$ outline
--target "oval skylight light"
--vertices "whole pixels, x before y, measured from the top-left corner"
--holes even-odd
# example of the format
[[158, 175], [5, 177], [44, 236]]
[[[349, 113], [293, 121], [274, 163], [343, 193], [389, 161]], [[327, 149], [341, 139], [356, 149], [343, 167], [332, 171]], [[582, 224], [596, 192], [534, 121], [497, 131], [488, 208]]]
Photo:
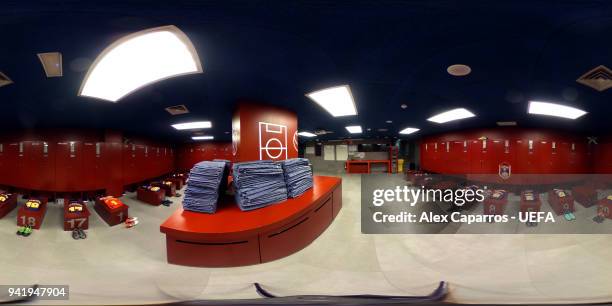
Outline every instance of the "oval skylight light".
[[202, 67], [196, 51], [188, 37], [175, 26], [165, 26], [137, 32], [121, 38], [105, 49], [98, 57], [90, 68], [81, 86], [78, 96], [87, 96], [115, 102], [144, 86], [164, 79], [187, 74], [202, 73]]

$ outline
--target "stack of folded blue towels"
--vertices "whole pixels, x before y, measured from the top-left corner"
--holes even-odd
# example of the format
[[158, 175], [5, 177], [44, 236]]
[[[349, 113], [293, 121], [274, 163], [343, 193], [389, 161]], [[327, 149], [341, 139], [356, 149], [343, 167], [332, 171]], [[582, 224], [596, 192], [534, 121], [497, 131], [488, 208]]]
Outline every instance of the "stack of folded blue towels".
[[288, 192], [288, 197], [293, 198], [297, 197], [304, 193], [307, 190], [313, 187], [313, 177], [312, 170], [309, 163], [309, 160], [305, 158], [295, 158], [286, 160], [280, 162], [283, 169]]
[[183, 206], [185, 210], [208, 213], [212, 213], [216, 212], [218, 199], [220, 191], [224, 190], [223, 181], [227, 182], [227, 169], [228, 167], [226, 162], [210, 161], [204, 161], [195, 165], [190, 172], [189, 179], [185, 192], [185, 196], [183, 202]]
[[246, 211], [264, 207], [277, 202], [283, 201], [287, 199], [287, 190], [283, 170], [281, 164], [267, 160], [262, 161], [258, 161], [239, 163], [233, 164], [233, 183], [236, 188], [235, 198], [241, 210]]

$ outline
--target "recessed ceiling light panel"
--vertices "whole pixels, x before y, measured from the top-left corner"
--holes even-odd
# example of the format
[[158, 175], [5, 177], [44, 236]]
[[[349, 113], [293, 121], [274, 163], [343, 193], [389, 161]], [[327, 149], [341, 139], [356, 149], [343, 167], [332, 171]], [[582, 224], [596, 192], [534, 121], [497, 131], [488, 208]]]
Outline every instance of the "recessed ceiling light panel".
[[190, 130], [194, 129], [211, 128], [212, 126], [211, 122], [209, 121], [200, 121], [196, 122], [189, 122], [185, 123], [173, 124], [172, 127], [178, 130]]
[[214, 138], [214, 136], [193, 136], [192, 139], [195, 140], [213, 140]]
[[63, 76], [62, 59], [62, 54], [58, 52], [50, 52], [46, 53], [38, 53], [37, 55], [43, 66], [45, 73], [48, 78], [53, 77], [59, 77]]
[[406, 128], [400, 131], [399, 133], [405, 135], [411, 134], [416, 132], [420, 130], [421, 129], [409, 127], [407, 128]]
[[354, 100], [349, 85], [343, 85], [341, 86], [333, 87], [321, 90], [306, 94], [306, 96], [318, 104], [327, 111], [334, 117], [357, 115], [357, 112]]
[[427, 119], [429, 121], [437, 123], [444, 123], [457, 120], [473, 117], [476, 116], [471, 112], [469, 111], [464, 108], [458, 108], [445, 112], [441, 113]]
[[87, 96], [115, 102], [140, 88], [161, 80], [181, 75], [199, 73], [203, 71], [196, 50], [187, 36], [174, 25], [149, 29], [131, 34], [118, 40], [105, 49], [98, 57], [90, 68], [80, 88], [79, 96]]
[[362, 129], [361, 126], [347, 126], [346, 128], [349, 133], [353, 134], [357, 134], [362, 133]]
[[11, 84], [13, 83], [11, 79], [7, 76], [4, 73], [0, 72], [0, 87]]
[[308, 137], [313, 137], [317, 136], [316, 134], [304, 131], [298, 133], [299, 136]]
[[469, 66], [462, 64], [454, 64], [456, 65], [452, 65], [447, 68], [447, 72], [451, 75], [456, 76], [465, 76], [471, 73], [471, 69]]
[[532, 114], [552, 116], [560, 117], [570, 119], [576, 119], [586, 114], [587, 112], [576, 108], [564, 105], [546, 102], [534, 101], [530, 101], [528, 109], [528, 113]]

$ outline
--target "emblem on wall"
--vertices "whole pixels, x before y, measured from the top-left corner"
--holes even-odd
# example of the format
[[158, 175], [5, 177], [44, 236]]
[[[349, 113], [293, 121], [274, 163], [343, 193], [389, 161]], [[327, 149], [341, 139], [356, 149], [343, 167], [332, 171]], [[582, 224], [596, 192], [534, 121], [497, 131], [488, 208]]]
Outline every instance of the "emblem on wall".
[[259, 122], [259, 150], [260, 160], [267, 159], [282, 159], [284, 154], [284, 159], [288, 159], [288, 152], [287, 147], [288, 143], [287, 126], [276, 124], [263, 122]]
[[498, 173], [501, 178], [505, 180], [506, 179], [510, 178], [511, 174], [511, 166], [509, 163], [503, 162], [499, 164], [499, 168]]
[[298, 151], [298, 135], [296, 130], [293, 136], [293, 145], [296, 152]]

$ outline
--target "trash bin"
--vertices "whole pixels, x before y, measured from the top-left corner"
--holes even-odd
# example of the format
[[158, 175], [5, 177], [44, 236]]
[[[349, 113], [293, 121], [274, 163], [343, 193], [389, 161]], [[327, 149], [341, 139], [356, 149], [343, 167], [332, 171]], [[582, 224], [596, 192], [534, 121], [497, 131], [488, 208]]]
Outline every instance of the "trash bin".
[[397, 171], [398, 173], [402, 173], [403, 171], [404, 159], [398, 159]]

